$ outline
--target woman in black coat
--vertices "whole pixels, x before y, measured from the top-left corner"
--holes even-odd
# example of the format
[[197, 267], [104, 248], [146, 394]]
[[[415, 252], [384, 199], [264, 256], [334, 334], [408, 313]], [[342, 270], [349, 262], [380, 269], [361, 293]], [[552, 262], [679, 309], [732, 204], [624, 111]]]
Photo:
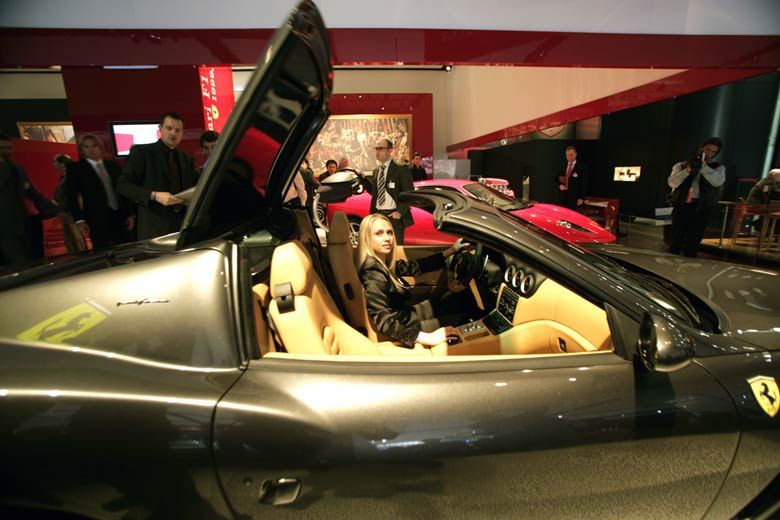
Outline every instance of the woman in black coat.
[[444, 268], [444, 258], [452, 254], [462, 247], [460, 240], [443, 253], [439, 253], [414, 261], [397, 260], [395, 238], [392, 225], [387, 217], [381, 214], [371, 214], [363, 219], [359, 233], [359, 275], [365, 290], [367, 310], [376, 330], [384, 335], [409, 347], [413, 347], [415, 343], [431, 346], [447, 341], [448, 337], [459, 336], [456, 329], [448, 325], [456, 324], [464, 318], [454, 297], [448, 301], [430, 300], [414, 303], [409, 292], [410, 286], [401, 278]]

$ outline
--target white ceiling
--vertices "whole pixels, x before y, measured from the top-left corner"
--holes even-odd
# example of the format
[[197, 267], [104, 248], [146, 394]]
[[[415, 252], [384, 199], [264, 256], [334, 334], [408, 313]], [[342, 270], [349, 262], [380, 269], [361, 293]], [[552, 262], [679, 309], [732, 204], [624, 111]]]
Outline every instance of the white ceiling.
[[[777, 35], [780, 18], [780, 0], [447, 0], [319, 0], [317, 4], [322, 12], [327, 26], [333, 28], [418, 28], [654, 34]], [[155, 28], [162, 29], [277, 28], [294, 3], [289, 0], [100, 0], [0, 0], [0, 27], [72, 28]]]

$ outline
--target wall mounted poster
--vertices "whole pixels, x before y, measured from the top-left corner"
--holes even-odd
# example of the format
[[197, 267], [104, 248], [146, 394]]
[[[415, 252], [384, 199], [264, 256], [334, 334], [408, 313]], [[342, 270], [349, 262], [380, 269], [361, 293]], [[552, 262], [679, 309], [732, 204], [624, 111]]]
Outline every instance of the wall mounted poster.
[[75, 133], [71, 122], [67, 121], [45, 122], [36, 121], [32, 122], [17, 122], [17, 128], [21, 139], [30, 140], [64, 143], [75, 143]]
[[325, 171], [326, 160], [332, 159], [343, 165], [361, 172], [371, 172], [377, 165], [374, 149], [376, 141], [384, 137], [391, 139], [394, 145], [392, 157], [397, 163], [410, 160], [410, 147], [412, 143], [412, 116], [408, 114], [370, 114], [368, 115], [341, 115], [331, 116], [317, 138], [307, 155], [312, 169], [317, 175]]
[[623, 182], [636, 182], [641, 175], [641, 166], [618, 166], [614, 168], [614, 175], [613, 180]]

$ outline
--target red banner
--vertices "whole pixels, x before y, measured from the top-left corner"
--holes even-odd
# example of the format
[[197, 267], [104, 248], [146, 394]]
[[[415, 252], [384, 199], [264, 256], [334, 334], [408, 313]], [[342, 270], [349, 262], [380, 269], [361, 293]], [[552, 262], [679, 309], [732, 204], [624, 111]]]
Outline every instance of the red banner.
[[199, 73], [204, 121], [204, 129], [221, 132], [234, 105], [234, 95], [232, 73], [232, 68], [228, 66], [213, 67], [209, 66], [199, 67]]

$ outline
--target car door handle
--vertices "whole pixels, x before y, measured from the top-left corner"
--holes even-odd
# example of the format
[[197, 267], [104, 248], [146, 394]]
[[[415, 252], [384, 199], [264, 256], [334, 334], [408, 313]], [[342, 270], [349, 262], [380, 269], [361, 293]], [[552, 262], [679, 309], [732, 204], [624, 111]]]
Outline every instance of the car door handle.
[[272, 505], [285, 505], [293, 503], [299, 497], [302, 486], [300, 479], [294, 478], [279, 478], [275, 479], [264, 480], [261, 484], [258, 499], [260, 503]]

